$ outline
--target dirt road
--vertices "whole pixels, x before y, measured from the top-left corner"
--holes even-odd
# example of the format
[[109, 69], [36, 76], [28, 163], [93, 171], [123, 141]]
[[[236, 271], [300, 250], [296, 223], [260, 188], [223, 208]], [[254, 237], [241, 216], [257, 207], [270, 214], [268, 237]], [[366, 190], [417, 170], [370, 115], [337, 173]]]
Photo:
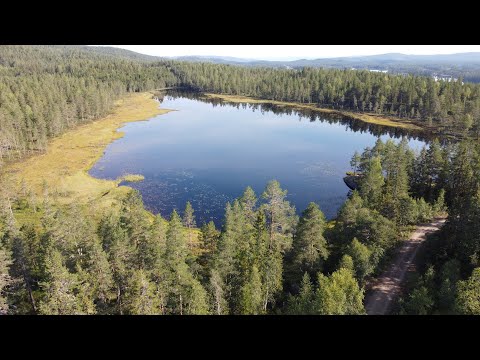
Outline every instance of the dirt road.
[[388, 314], [394, 301], [401, 291], [401, 286], [407, 271], [412, 264], [418, 250], [419, 246], [425, 239], [427, 234], [437, 231], [444, 225], [446, 219], [442, 218], [436, 219], [430, 223], [419, 225], [416, 230], [412, 235], [409, 240], [406, 240], [399, 250], [394, 260], [387, 270], [378, 278], [374, 280], [370, 289], [365, 299], [365, 308], [368, 315], [383, 315]]

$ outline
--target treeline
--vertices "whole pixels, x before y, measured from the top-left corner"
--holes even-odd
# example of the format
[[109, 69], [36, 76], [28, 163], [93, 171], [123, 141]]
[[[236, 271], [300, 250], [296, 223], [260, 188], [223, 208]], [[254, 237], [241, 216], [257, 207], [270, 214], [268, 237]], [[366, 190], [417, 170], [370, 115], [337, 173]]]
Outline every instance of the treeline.
[[126, 93], [150, 90], [176, 84], [176, 80], [166, 63], [151, 63], [136, 61], [71, 46], [8, 46], [2, 45], [0, 51], [0, 158], [19, 156], [46, 149], [48, 138], [55, 136], [74, 126], [106, 115], [112, 108], [114, 101]]
[[[424, 161], [409, 149], [405, 139], [398, 144], [390, 140], [384, 143], [379, 140], [374, 147], [352, 157], [352, 168], [362, 173], [360, 190], [353, 192], [341, 209], [333, 226], [328, 226], [324, 216], [317, 204], [311, 203], [298, 218], [294, 208], [286, 199], [287, 191], [282, 189], [277, 181], [269, 182], [260, 198], [248, 187], [241, 197], [226, 205], [223, 227], [218, 230], [212, 221], [196, 230], [194, 211], [188, 202], [182, 218], [175, 210], [167, 222], [158, 215], [154, 219], [145, 211], [139, 193], [132, 190], [118, 209], [112, 208], [97, 221], [81, 206], [61, 206], [45, 191], [44, 202], [40, 204], [22, 195], [30, 193], [26, 185], [20, 194], [5, 191], [2, 198], [1, 255], [3, 312], [18, 314], [364, 314], [364, 287], [369, 278], [380, 270], [392, 251], [411, 231], [410, 225], [427, 220], [444, 211], [443, 192], [421, 190], [420, 183], [435, 190], [437, 182], [424, 184], [409, 174]], [[14, 215], [16, 211], [41, 214], [41, 222], [18, 227]]]
[[275, 69], [259, 67], [255, 68], [239, 67], [218, 64], [178, 62], [171, 67], [181, 84], [201, 91], [250, 96], [274, 100], [307, 103], [315, 103], [322, 107], [383, 114], [401, 118], [417, 120], [431, 126], [442, 126], [458, 132], [471, 131], [478, 136], [480, 132], [480, 85], [468, 83], [462, 85], [462, 81], [452, 82], [436, 82], [430, 77], [392, 75], [380, 73], [373, 73], [369, 71], [305, 68], [298, 70]]
[[315, 103], [322, 107], [387, 115], [416, 120], [447, 133], [480, 135], [480, 85], [458, 82], [436, 82], [428, 77], [387, 75], [367, 71], [305, 68], [298, 70], [277, 69], [257, 67], [251, 68], [217, 64], [173, 61], [154, 61], [145, 57], [102, 49], [77, 46], [0, 46], [0, 153], [0, 158], [16, 156], [45, 150], [48, 138], [59, 134], [77, 124], [104, 116], [112, 107], [114, 101], [127, 92], [138, 92], [177, 85], [199, 91], [251, 96], [268, 99], [306, 103]]

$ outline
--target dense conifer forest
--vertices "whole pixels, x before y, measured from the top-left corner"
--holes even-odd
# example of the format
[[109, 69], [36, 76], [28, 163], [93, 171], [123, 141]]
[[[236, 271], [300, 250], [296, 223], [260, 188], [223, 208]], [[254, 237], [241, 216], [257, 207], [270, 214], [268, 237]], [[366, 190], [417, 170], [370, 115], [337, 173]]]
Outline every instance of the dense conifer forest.
[[[119, 207], [111, 207], [95, 217], [89, 215], [89, 205], [78, 203], [64, 205], [46, 183], [39, 197], [25, 184], [12, 184], [0, 178], [0, 313], [7, 314], [337, 314], [364, 314], [365, 286], [371, 278], [381, 272], [402, 240], [407, 238], [416, 224], [448, 214], [447, 222], [440, 232], [428, 239], [422, 251], [420, 275], [410, 280], [408, 290], [400, 302], [398, 314], [480, 314], [480, 146], [474, 138], [480, 131], [480, 86], [458, 82], [435, 82], [429, 78], [380, 74], [365, 71], [312, 69], [286, 70], [169, 61], [159, 61], [70, 46], [0, 46], [0, 159], [9, 161], [47, 149], [49, 140], [80, 124], [92, 121], [109, 113], [115, 101], [127, 93], [177, 86], [200, 91], [250, 96], [275, 100], [315, 103], [322, 107], [371, 112], [416, 120], [466, 137], [462, 142], [440, 142], [435, 139], [419, 153], [410, 150], [406, 138], [398, 143], [378, 140], [374, 146], [352, 156], [352, 171], [359, 174], [359, 188], [351, 193], [334, 221], [328, 222], [317, 204], [312, 203], [297, 216], [296, 210], [286, 199], [287, 191], [276, 180], [269, 181], [260, 195], [247, 186], [241, 197], [226, 205], [223, 225], [218, 230], [213, 223], [196, 224], [194, 210], [189, 202], [182, 213], [174, 211], [168, 219], [149, 214], [144, 208], [140, 194], [132, 189], [121, 199]], [[16, 214], [26, 211], [40, 221], [18, 220]]]

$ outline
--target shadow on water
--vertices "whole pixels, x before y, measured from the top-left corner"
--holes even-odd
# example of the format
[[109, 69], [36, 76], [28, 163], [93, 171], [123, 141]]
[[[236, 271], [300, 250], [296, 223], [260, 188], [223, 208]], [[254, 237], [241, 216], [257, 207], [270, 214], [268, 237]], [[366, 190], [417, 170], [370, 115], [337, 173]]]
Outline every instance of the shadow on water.
[[411, 140], [417, 140], [429, 143], [434, 138], [423, 131], [409, 130], [370, 123], [339, 114], [334, 113], [330, 114], [312, 109], [298, 108], [291, 106], [284, 106], [271, 103], [243, 103], [231, 102], [218, 98], [210, 98], [199, 92], [184, 90], [169, 90], [157, 93], [158, 100], [162, 102], [164, 97], [179, 98], [185, 98], [211, 104], [215, 107], [217, 106], [226, 107], [234, 107], [238, 109], [249, 109], [263, 113], [272, 113], [276, 115], [294, 115], [299, 117], [299, 121], [307, 120], [311, 122], [320, 121], [318, 122], [333, 124], [341, 124], [353, 132], [368, 133], [378, 137], [383, 135], [387, 135], [392, 138], [399, 139], [405, 137]]

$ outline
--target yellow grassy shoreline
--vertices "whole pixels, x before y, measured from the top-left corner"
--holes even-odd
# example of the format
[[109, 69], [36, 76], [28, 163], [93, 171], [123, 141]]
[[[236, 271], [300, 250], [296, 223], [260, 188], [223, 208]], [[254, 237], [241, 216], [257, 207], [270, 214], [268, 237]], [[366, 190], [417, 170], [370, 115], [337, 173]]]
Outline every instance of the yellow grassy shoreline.
[[[64, 134], [50, 141], [48, 149], [44, 154], [38, 155], [7, 165], [4, 174], [12, 183], [18, 186], [23, 180], [28, 188], [41, 197], [44, 182], [48, 184], [49, 193], [54, 195], [59, 204], [76, 203], [89, 206], [94, 203], [96, 207], [108, 207], [118, 200], [121, 195], [127, 193], [130, 188], [117, 185], [125, 178], [121, 177], [115, 181], [92, 178], [88, 173], [90, 169], [103, 154], [106, 146], [115, 140], [124, 136], [124, 132], [116, 131], [127, 122], [145, 121], [157, 115], [164, 114], [172, 110], [159, 108], [158, 102], [154, 100], [151, 93], [135, 93], [127, 96], [116, 102], [115, 107], [110, 115], [68, 131]], [[137, 175], [136, 180], [141, 180]], [[101, 198], [101, 201], [93, 201]]]
[[413, 122], [409, 121], [381, 116], [374, 114], [357, 113], [353, 112], [328, 109], [324, 108], [319, 108], [314, 104], [306, 104], [291, 102], [286, 102], [273, 100], [259, 99], [246, 96], [230, 95], [206, 93], [205, 96], [209, 98], [216, 98], [235, 103], [268, 103], [280, 106], [287, 106], [300, 109], [308, 109], [323, 113], [337, 114], [347, 116], [353, 119], [359, 120], [368, 123], [384, 126], [406, 129], [407, 130], [423, 131], [423, 128], [414, 124]]

